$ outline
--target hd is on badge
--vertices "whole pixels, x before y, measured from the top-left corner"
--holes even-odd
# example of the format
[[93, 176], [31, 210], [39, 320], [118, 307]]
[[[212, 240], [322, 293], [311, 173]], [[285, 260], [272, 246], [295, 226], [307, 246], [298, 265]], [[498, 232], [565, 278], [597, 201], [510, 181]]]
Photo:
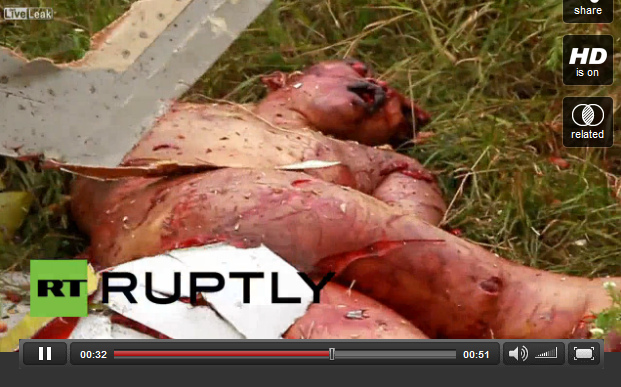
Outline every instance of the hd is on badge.
[[612, 35], [565, 35], [563, 38], [563, 83], [566, 85], [612, 85], [614, 74], [614, 40]]

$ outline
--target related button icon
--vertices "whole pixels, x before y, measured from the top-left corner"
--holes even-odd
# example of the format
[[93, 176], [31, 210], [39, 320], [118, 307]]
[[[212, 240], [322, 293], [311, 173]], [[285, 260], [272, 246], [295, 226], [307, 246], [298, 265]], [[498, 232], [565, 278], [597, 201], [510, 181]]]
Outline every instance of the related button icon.
[[540, 343], [506, 342], [503, 347], [504, 353], [503, 359], [506, 365], [563, 365], [565, 362], [565, 347], [562, 342], [556, 343], [552, 342]]
[[598, 365], [600, 361], [600, 350], [599, 343], [595, 341], [591, 342], [579, 342], [569, 343], [568, 348], [569, 350], [568, 363], [572, 365]]
[[67, 348], [65, 342], [44, 342], [36, 343], [30, 342], [23, 345], [23, 362], [27, 365], [64, 365], [67, 361]]
[[563, 82], [567, 85], [611, 85], [613, 81], [614, 69], [613, 52], [614, 44], [612, 35], [567, 35], [563, 37]]
[[613, 144], [613, 100], [609, 97], [567, 97], [563, 99], [563, 145], [568, 148], [581, 147], [611, 147]]
[[563, 21], [566, 23], [611, 23], [614, 18], [614, 0], [563, 0]]
[[[596, 104], [577, 104], [572, 111], [571, 118], [575, 125], [580, 126], [591, 126], [596, 127], [600, 125], [605, 118], [605, 113], [603, 109], [600, 105]], [[577, 116], [576, 113], [577, 111], [582, 113]], [[598, 120], [595, 119], [597, 111]], [[595, 124], [594, 121], [598, 121]]]

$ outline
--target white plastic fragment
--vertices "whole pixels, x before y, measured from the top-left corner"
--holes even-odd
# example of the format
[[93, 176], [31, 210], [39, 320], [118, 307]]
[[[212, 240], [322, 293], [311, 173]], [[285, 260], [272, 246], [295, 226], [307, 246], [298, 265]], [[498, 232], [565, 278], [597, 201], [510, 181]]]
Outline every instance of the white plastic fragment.
[[80, 319], [78, 323], [68, 339], [115, 339], [119, 340], [126, 339], [156, 339], [153, 337], [121, 325], [112, 323], [109, 316], [98, 313], [93, 313], [88, 316]]
[[108, 316], [94, 314], [80, 319], [68, 339], [113, 339], [112, 332], [112, 324]]
[[18, 302], [14, 302], [4, 299], [4, 292], [10, 291], [20, 293], [25, 289], [28, 290], [29, 286], [30, 278], [28, 274], [20, 272], [9, 272], [0, 274], [0, 319], [7, 324], [7, 332], [0, 332], [0, 339], [8, 334], [9, 331], [14, 327], [29, 313], [30, 309], [29, 302], [25, 297]]
[[287, 170], [294, 170], [313, 169], [324, 168], [342, 164], [338, 161], [334, 161], [312, 160], [308, 160], [298, 163], [296, 163], [284, 166], [276, 167], [276, 169]]
[[[144, 258], [123, 264], [113, 268], [110, 272], [132, 272], [137, 278], [139, 288], [132, 293], [141, 296], [137, 304], [130, 304], [121, 293], [111, 293], [111, 307], [119, 313], [169, 336], [187, 335], [192, 331], [193, 338], [224, 338], [227, 333], [213, 328], [223, 329], [221, 322], [226, 322], [245, 338], [252, 339], [278, 339], [299, 318], [304, 315], [313, 298], [312, 291], [293, 267], [266, 247], [262, 246], [256, 248], [242, 249], [224, 244], [214, 244], [205, 246], [172, 251], [162, 255]], [[174, 272], [180, 272], [181, 297], [189, 297], [189, 280], [190, 272], [217, 272], [225, 277], [224, 289], [214, 293], [201, 293], [203, 297], [217, 313], [209, 314], [206, 307], [191, 308], [188, 304], [178, 303], [167, 305], [159, 305], [149, 302], [144, 295], [145, 272], [151, 272], [153, 281], [152, 286], [154, 290], [165, 295], [174, 294]], [[243, 279], [230, 279], [230, 272], [259, 272], [264, 274], [264, 278], [251, 280], [251, 292], [250, 303], [243, 303]], [[272, 273], [278, 273], [278, 297], [300, 297], [300, 303], [290, 304], [272, 304]], [[198, 280], [198, 286], [213, 285], [215, 280]], [[202, 330], [196, 330], [196, 317], [202, 322]], [[123, 280], [111, 281], [111, 285], [127, 284]], [[176, 315], [173, 322], [170, 317]], [[175, 304], [182, 304], [181, 308]]]
[[113, 324], [109, 316], [104, 314], [104, 312], [90, 312], [87, 317], [82, 317], [71, 334], [68, 338], [72, 340], [129, 340], [127, 339], [137, 340], [154, 339], [156, 338], [119, 324]]
[[135, 339], [139, 339], [143, 340], [146, 339], [156, 339], [151, 336], [137, 331], [118, 324], [112, 324], [111, 329], [111, 335], [113, 339], [120, 340]]
[[198, 306], [194, 307], [186, 303], [178, 301], [170, 304], [156, 304], [148, 301], [144, 292], [137, 291], [133, 292], [137, 302], [133, 304], [128, 301], [123, 294], [111, 293], [109, 308], [126, 317], [174, 339], [245, 339], [242, 335], [232, 326], [217, 315], [211, 308], [204, 306]]

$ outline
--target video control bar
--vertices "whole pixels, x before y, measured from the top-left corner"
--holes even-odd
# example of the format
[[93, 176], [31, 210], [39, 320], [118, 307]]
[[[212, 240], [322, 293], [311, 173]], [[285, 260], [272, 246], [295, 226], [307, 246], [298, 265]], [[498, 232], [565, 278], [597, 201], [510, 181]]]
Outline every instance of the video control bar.
[[477, 340], [276, 340], [20, 340], [20, 365], [24, 368], [59, 365], [86, 366], [107, 365], [117, 366], [134, 365], [332, 365], [435, 365], [458, 366], [480, 365], [495, 366], [580, 366], [584, 368], [603, 368], [603, 340], [541, 340], [529, 341]]

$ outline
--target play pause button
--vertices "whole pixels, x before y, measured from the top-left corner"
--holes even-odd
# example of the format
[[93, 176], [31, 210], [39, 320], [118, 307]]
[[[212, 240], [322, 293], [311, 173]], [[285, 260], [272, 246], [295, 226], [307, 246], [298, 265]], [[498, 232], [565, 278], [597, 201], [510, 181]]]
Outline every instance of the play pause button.
[[62, 365], [66, 364], [67, 358], [67, 348], [64, 342], [31, 342], [23, 344], [23, 362], [27, 365]]
[[46, 346], [48, 347], [38, 347], [39, 351], [39, 361], [44, 361], [42, 360], [50, 361], [52, 357], [51, 354], [51, 346]]

